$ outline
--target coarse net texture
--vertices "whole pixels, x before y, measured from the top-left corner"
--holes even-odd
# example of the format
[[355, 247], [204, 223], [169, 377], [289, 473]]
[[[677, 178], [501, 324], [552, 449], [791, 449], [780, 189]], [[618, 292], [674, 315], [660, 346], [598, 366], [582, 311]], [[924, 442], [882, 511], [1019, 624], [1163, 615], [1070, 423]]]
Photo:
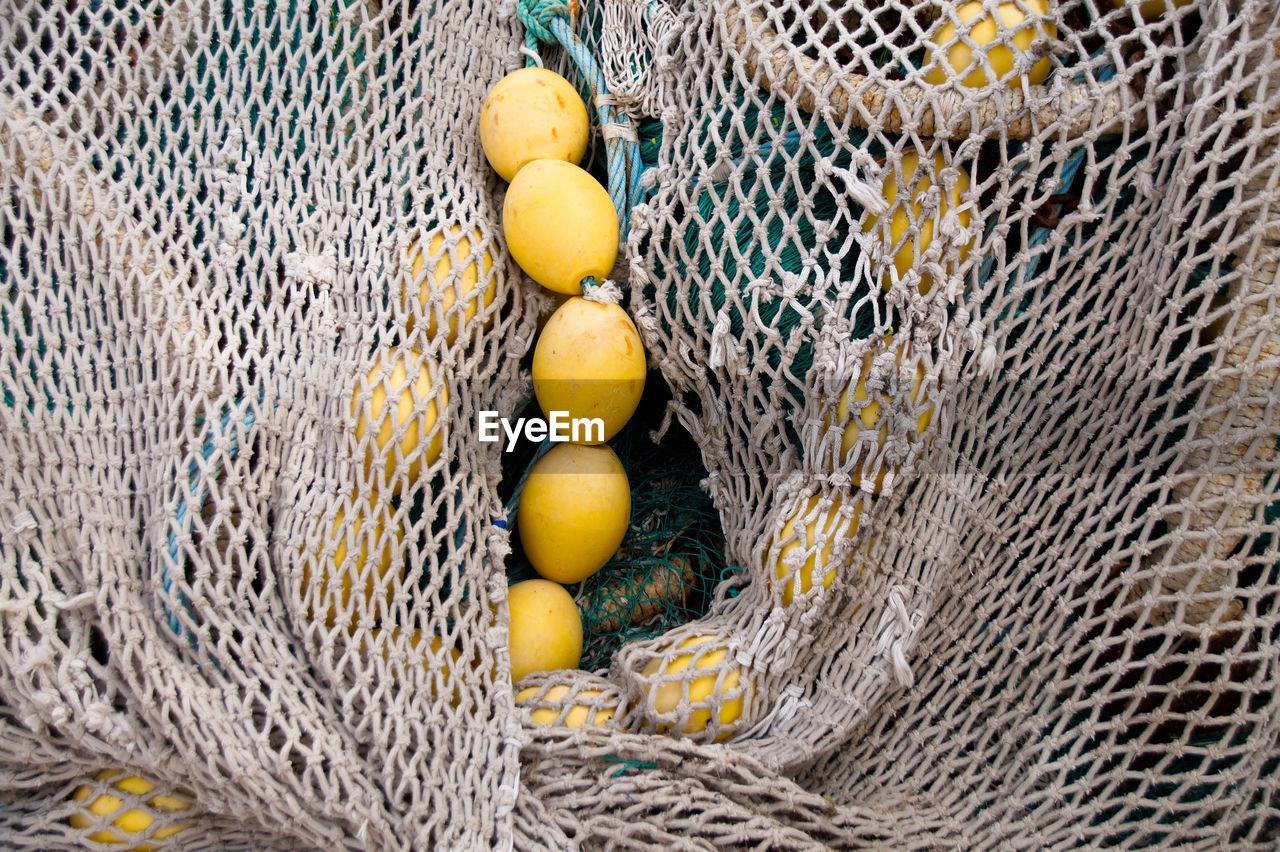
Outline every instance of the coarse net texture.
[[0, 18], [0, 436], [0, 788], [0, 846], [79, 849], [113, 821], [95, 812], [87, 830], [69, 821], [109, 785], [94, 778], [119, 767], [191, 797], [185, 813], [152, 807], [151, 825], [124, 838], [145, 843], [168, 825], [190, 826], [167, 842], [187, 848], [461, 848], [511, 845], [519, 743], [506, 658], [503, 510], [497, 498], [500, 446], [477, 441], [477, 410], [510, 411], [527, 386], [517, 367], [535, 332], [524, 279], [499, 245], [500, 188], [479, 147], [475, 126], [486, 88], [518, 62], [519, 25], [497, 7], [447, 3], [93, 2], [12, 4]]
[[[607, 675], [533, 675], [534, 699], [513, 707], [506, 644], [498, 445], [477, 442], [476, 411], [516, 409], [539, 302], [500, 244], [498, 182], [486, 168], [473, 131], [484, 90], [513, 66], [522, 36], [511, 9], [484, 4], [27, 5], [2, 18], [0, 353], [0, 679], [0, 835], [10, 847], [78, 848], [128, 808], [146, 813], [138, 840], [190, 848], [617, 848], [1010, 847], [1128, 845], [1268, 846], [1277, 836], [1277, 522], [1280, 11], [1266, 2], [985, 4], [1013, 7], [984, 37], [962, 4], [712, 1], [662, 7], [608, 0], [603, 19], [637, 28], [642, 68], [605, 64], [631, 83], [620, 103], [662, 122], [661, 148], [627, 243], [628, 306], [702, 456], [735, 577], [716, 588], [705, 618], [617, 650]], [[123, 772], [147, 776], [167, 798], [123, 788]]]
[[[628, 790], [599, 781], [591, 750], [548, 741], [533, 776], [599, 840], [656, 844], [653, 824], [631, 828], [627, 801], [671, 811], [670, 835], [740, 843], [886, 843], [892, 847], [1198, 844], [1207, 847], [1265, 845], [1277, 836], [1276, 591], [1277, 294], [1280, 12], [1270, 3], [986, 3], [987, 35], [971, 20], [975, 4], [730, 1], [688, 6], [665, 81], [664, 141], [652, 199], [636, 213], [630, 245], [632, 308], [705, 459], [731, 562], [746, 566], [752, 582], [737, 596], [722, 595], [706, 618], [660, 639], [623, 648], [614, 669], [639, 698], [633, 710], [642, 730], [681, 730], [725, 745], [682, 754], [659, 738], [611, 744]], [[653, 695], [695, 647], [717, 680], [709, 698], [695, 696], [688, 669], [678, 678], [684, 699], [673, 712]], [[755, 760], [757, 779], [726, 781]], [[578, 759], [575, 781], [551, 781]]]

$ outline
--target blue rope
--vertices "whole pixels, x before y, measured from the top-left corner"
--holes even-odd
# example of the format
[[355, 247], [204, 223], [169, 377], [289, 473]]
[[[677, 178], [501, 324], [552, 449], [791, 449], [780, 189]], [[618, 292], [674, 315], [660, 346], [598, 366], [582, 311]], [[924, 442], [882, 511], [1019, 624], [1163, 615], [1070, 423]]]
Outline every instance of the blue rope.
[[[585, 44], [575, 34], [569, 20], [569, 8], [565, 0], [517, 0], [517, 16], [526, 28], [526, 45], [535, 51], [538, 43], [560, 43], [586, 82], [604, 135], [608, 173], [608, 190], [618, 216], [620, 244], [625, 242], [630, 230], [630, 211], [640, 200], [642, 190], [640, 180], [643, 169], [638, 141], [628, 138], [635, 135], [633, 126], [626, 114], [609, 102], [609, 95], [602, 71]], [[617, 136], [609, 127], [621, 128], [624, 136]]]
[[[550, 28], [552, 21], [558, 18], [569, 18], [571, 13], [568, 4], [565, 0], [521, 0], [516, 7], [517, 16], [526, 29], [525, 46], [535, 54], [539, 43], [555, 43], [556, 39]], [[531, 68], [535, 63], [531, 57], [526, 64]]]

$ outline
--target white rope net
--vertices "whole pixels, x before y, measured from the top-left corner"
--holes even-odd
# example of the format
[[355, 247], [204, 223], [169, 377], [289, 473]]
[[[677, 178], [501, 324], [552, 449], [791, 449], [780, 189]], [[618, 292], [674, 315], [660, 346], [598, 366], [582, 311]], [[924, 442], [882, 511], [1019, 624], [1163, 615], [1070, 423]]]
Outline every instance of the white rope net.
[[[473, 439], [478, 408], [510, 409], [524, 388], [509, 353], [526, 349], [534, 331], [514, 266], [498, 247], [497, 185], [475, 140], [475, 108], [517, 50], [518, 31], [493, 9], [234, 4], [31, 4], [4, 14], [0, 146], [4, 228], [0, 560], [3, 780], [2, 845], [79, 846], [86, 836], [66, 821], [81, 806], [67, 794], [106, 767], [126, 767], [169, 788], [185, 787], [207, 819], [170, 842], [193, 846], [474, 846], [511, 843], [518, 742], [501, 626], [503, 532], [496, 529], [498, 450]], [[438, 233], [458, 269], [488, 253], [480, 287], [499, 281], [498, 296], [453, 342], [425, 331], [442, 302], [401, 298], [432, 279], [410, 261]], [[357, 436], [354, 409], [385, 430], [385, 465], [359, 462], [383, 437], [370, 425]], [[441, 323], [461, 324], [462, 301]]]
[[1271, 846], [1280, 832], [1276, 447], [1280, 432], [1280, 8], [1261, 0], [943, 2], [782, 0], [588, 1], [577, 18], [616, 99], [634, 117], [661, 118], [662, 142], [626, 246], [627, 305], [674, 399], [675, 420], [699, 442], [736, 578], [719, 586], [707, 617], [618, 651], [607, 674], [530, 675], [535, 697], [514, 703], [507, 650], [500, 446], [477, 441], [477, 411], [512, 412], [529, 387], [519, 368], [546, 302], [510, 259], [500, 236], [501, 183], [485, 163], [475, 129], [484, 92], [523, 59], [513, 4], [91, 3], [23, 4], [0, 18], [0, 841], [8, 848], [312, 848], [587, 848]]

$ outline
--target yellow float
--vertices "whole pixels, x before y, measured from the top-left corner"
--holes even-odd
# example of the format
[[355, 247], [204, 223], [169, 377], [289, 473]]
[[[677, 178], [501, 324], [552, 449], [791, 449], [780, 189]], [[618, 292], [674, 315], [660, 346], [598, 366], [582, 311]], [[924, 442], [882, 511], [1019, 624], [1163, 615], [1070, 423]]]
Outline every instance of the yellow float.
[[575, 729], [588, 725], [603, 728], [614, 716], [618, 707], [611, 705], [597, 707], [592, 699], [598, 699], [605, 694], [599, 689], [586, 689], [578, 691], [575, 696], [581, 703], [574, 703], [565, 714], [562, 708], [539, 706], [535, 704], [561, 704], [570, 691], [569, 685], [557, 684], [550, 687], [539, 702], [533, 702], [541, 688], [536, 686], [521, 690], [515, 697], [516, 705], [531, 706], [530, 714], [533, 724], [543, 726], [558, 725]]
[[[192, 827], [188, 825], [173, 825], [155, 829], [144, 842], [133, 842], [128, 836], [146, 833], [156, 820], [159, 811], [179, 811], [191, 808], [190, 791], [179, 791], [184, 798], [159, 793], [145, 800], [145, 808], [124, 808], [124, 799], [110, 793], [102, 793], [89, 802], [84, 811], [71, 814], [68, 821], [71, 827], [81, 830], [91, 828], [101, 817], [113, 817], [111, 823], [112, 829], [101, 829], [88, 834], [87, 840], [103, 844], [132, 844], [128, 848], [137, 852], [153, 852], [162, 848], [162, 844], [148, 841], [162, 841]], [[122, 793], [141, 797], [155, 792], [155, 784], [141, 777], [129, 775], [113, 781], [111, 786]], [[86, 802], [92, 794], [92, 787], [83, 784], [73, 792], [72, 799], [77, 802]], [[124, 771], [117, 769], [107, 769], [97, 774], [94, 781], [105, 782], [122, 775]]]
[[580, 294], [583, 279], [589, 277], [602, 281], [610, 275], [617, 257], [619, 234], [617, 214], [607, 191], [586, 171], [562, 160], [540, 159], [525, 165], [512, 181], [505, 198], [503, 210], [503, 227], [508, 249], [511, 255], [530, 278], [550, 290], [571, 295]]
[[[357, 443], [363, 441], [368, 431], [373, 435], [372, 445], [366, 449], [364, 464], [366, 483], [375, 486], [398, 485], [397, 470], [406, 460], [409, 482], [419, 478], [424, 463], [429, 466], [439, 458], [443, 445], [443, 430], [432, 431], [448, 403], [447, 387], [441, 382], [434, 398], [432, 394], [439, 375], [431, 359], [418, 350], [394, 346], [376, 358], [365, 374], [363, 382], [357, 381], [351, 397], [350, 413], [355, 423], [354, 435]], [[403, 437], [393, 445], [392, 438], [398, 425], [404, 427]], [[420, 400], [430, 400], [420, 412], [417, 407]], [[366, 403], [364, 396], [366, 388], [371, 388], [371, 396]], [[429, 444], [423, 440], [430, 434]]]
[[555, 446], [533, 466], [520, 495], [517, 518], [521, 543], [530, 562], [542, 577], [564, 584], [578, 583], [596, 573], [616, 553], [627, 531], [631, 512], [630, 488], [626, 472], [613, 450], [606, 445], [592, 446], [562, 443]]
[[603, 423], [603, 432], [585, 442], [608, 441], [627, 423], [639, 404], [645, 385], [646, 363], [643, 345], [637, 330], [626, 311], [616, 304], [602, 304], [574, 296], [561, 306], [546, 323], [535, 348], [532, 364], [534, 390], [544, 414], [549, 418], [554, 411], [564, 411], [572, 419], [600, 419]]
[[583, 638], [580, 614], [572, 598], [561, 585], [547, 580], [535, 579], [513, 584], [508, 590], [510, 654], [512, 682], [516, 683], [532, 672], [576, 668], [580, 662]]
[[552, 71], [541, 68], [525, 68], [508, 74], [491, 89], [482, 105], [479, 132], [482, 147], [490, 164], [504, 180], [511, 181], [526, 164], [538, 159], [551, 158], [577, 165], [584, 156], [589, 138], [588, 114], [581, 97], [566, 79]]
[[[789, 607], [796, 597], [807, 595], [814, 586], [814, 575], [821, 574], [821, 585], [824, 590], [830, 587], [839, 571], [832, 554], [837, 538], [851, 538], [857, 531], [861, 512], [861, 502], [856, 505], [850, 519], [842, 516], [843, 501], [837, 498], [828, 508], [819, 512], [805, 523], [804, 519], [814, 514], [820, 502], [820, 496], [814, 495], [784, 525], [778, 540], [786, 543], [781, 549], [773, 574], [774, 581], [782, 584], [782, 603]], [[804, 562], [797, 570], [788, 565], [792, 553], [807, 554]], [[797, 523], [803, 524], [797, 533]]]
[[[751, 691], [751, 683], [744, 683], [739, 666], [735, 665], [725, 671], [721, 682], [719, 671], [727, 656], [727, 650], [715, 644], [721, 641], [717, 636], [699, 635], [681, 641], [676, 647], [680, 649], [693, 649], [664, 664], [661, 658], [654, 658], [644, 667], [643, 674], [650, 682], [650, 693], [653, 709], [660, 714], [671, 714], [681, 705], [687, 682], [689, 703], [693, 709], [680, 732], [692, 735], [705, 731], [712, 720], [713, 708], [718, 707], [716, 717], [720, 730], [716, 737], [717, 742], [726, 739], [734, 733], [735, 725], [741, 718]], [[695, 670], [708, 669], [708, 673], [689, 680], [673, 677], [688, 669], [691, 664]], [[670, 732], [674, 726], [670, 723], [659, 723], [659, 731]], [[710, 643], [713, 647], [699, 648]]]
[[[406, 334], [412, 333], [416, 325], [413, 302], [417, 301], [417, 312], [425, 316], [427, 337], [434, 340], [441, 330], [436, 311], [430, 303], [434, 283], [435, 288], [444, 286], [453, 272], [455, 256], [463, 271], [444, 289], [439, 301], [439, 313], [444, 316], [443, 339], [446, 344], [452, 344], [480, 309], [491, 305], [496, 295], [497, 279], [492, 277], [483, 293], [478, 292], [479, 282], [490, 275], [493, 257], [486, 251], [480, 259], [473, 256], [473, 248], [481, 244], [482, 234], [477, 230], [470, 235], [459, 238], [452, 256], [446, 248], [446, 235], [441, 232], [436, 233], [429, 242], [425, 256], [416, 241], [410, 246], [411, 280], [407, 282], [403, 294], [402, 304], [407, 313]], [[459, 301], [466, 305], [460, 313], [449, 314]], [[433, 261], [432, 275], [424, 279], [424, 268]], [[449, 230], [450, 236], [457, 236], [463, 229], [453, 225]], [[416, 301], [413, 296], [413, 285], [417, 281]]]
[[[1003, 84], [1015, 89], [1022, 88], [1022, 77], [1013, 75], [1015, 60], [1014, 52], [1002, 40], [1005, 33], [1011, 33], [1012, 48], [1020, 53], [1028, 51], [1038, 36], [1037, 25], [1028, 21], [1021, 4], [1041, 15], [1049, 14], [1049, 0], [1024, 0], [1000, 3], [996, 10], [999, 20], [988, 11], [981, 0], [969, 0], [955, 7], [954, 12], [968, 40], [978, 46], [986, 61], [976, 57], [969, 43], [957, 37], [957, 29], [950, 11], [942, 14], [939, 27], [929, 36], [930, 47], [924, 61], [925, 81], [938, 86], [954, 76], [965, 75], [960, 83], [968, 87], [981, 87], [993, 84]], [[1026, 75], [1026, 81], [1032, 85], [1040, 85], [1052, 69], [1048, 57], [1037, 60]], [[1052, 21], [1042, 21], [1045, 36], [1056, 39], [1057, 25]], [[937, 51], [945, 47], [946, 55], [937, 59]], [[988, 63], [996, 79], [990, 79], [987, 70]]]
[[[892, 213], [887, 224], [888, 235], [878, 216], [868, 213], [862, 227], [864, 233], [877, 233], [883, 237], [885, 248], [892, 252], [894, 266], [901, 280], [925, 253], [934, 236], [936, 223], [933, 217], [924, 218], [921, 201], [932, 186], [928, 171], [919, 169], [919, 154], [913, 150], [902, 153], [901, 162], [901, 184], [911, 188], [910, 202], [899, 202], [899, 175], [891, 169], [886, 169], [882, 186], [883, 197]], [[956, 217], [961, 227], [967, 228], [970, 221], [969, 210], [959, 210], [963, 195], [970, 187], [969, 173], [957, 165], [957, 178], [942, 196], [937, 214], [938, 221], [951, 210], [957, 210]], [[922, 269], [918, 289], [922, 296], [932, 289], [932, 276]], [[941, 172], [947, 163], [940, 151], [933, 156], [934, 174]], [[959, 249], [957, 263], [963, 263], [969, 251], [971, 240]], [[908, 228], [919, 222], [919, 236], [906, 237]], [[882, 285], [887, 291], [891, 285], [891, 278], [886, 274]]]

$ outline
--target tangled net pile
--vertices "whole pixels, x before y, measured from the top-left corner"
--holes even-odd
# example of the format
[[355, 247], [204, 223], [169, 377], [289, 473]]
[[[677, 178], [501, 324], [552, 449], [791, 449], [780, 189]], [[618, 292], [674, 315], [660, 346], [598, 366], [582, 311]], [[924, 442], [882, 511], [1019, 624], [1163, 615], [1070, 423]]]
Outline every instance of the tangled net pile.
[[[474, 130], [485, 90], [524, 58], [515, 6], [459, 3], [24, 2], [0, 20], [0, 835], [8, 848], [83, 848], [118, 812], [85, 817], [84, 802], [108, 796], [147, 815], [137, 841], [191, 848], [895, 847], [1273, 846], [1280, 832], [1277, 440], [1280, 436], [1280, 9], [1261, 0], [1027, 2], [985, 38], [1013, 49], [1008, 70], [979, 58], [989, 85], [968, 86], [939, 59], [959, 44], [984, 57], [952, 2], [788, 0], [588, 1], [578, 23], [602, 56], [615, 104], [662, 135], [626, 244], [625, 300], [672, 395], [671, 420], [698, 443], [733, 576], [713, 591], [702, 619], [619, 647], [604, 675], [535, 676], [523, 685], [570, 684], [562, 702], [621, 708], [602, 726], [541, 726], [514, 700], [507, 656], [501, 446], [477, 441], [478, 410], [514, 411], [529, 389], [521, 369], [544, 300], [506, 255], [499, 225], [501, 185], [485, 164]], [[362, 462], [383, 440], [352, 417], [394, 385], [397, 362], [429, 378], [409, 398], [421, 432], [393, 425], [387, 464]], [[471, 315], [440, 297], [468, 264], [496, 295]], [[442, 284], [410, 263], [436, 234], [453, 269]], [[659, 707], [654, 690], [673, 681], [680, 701]], [[337, 579], [358, 549], [362, 572]], [[695, 696], [693, 670], [716, 686]]]

